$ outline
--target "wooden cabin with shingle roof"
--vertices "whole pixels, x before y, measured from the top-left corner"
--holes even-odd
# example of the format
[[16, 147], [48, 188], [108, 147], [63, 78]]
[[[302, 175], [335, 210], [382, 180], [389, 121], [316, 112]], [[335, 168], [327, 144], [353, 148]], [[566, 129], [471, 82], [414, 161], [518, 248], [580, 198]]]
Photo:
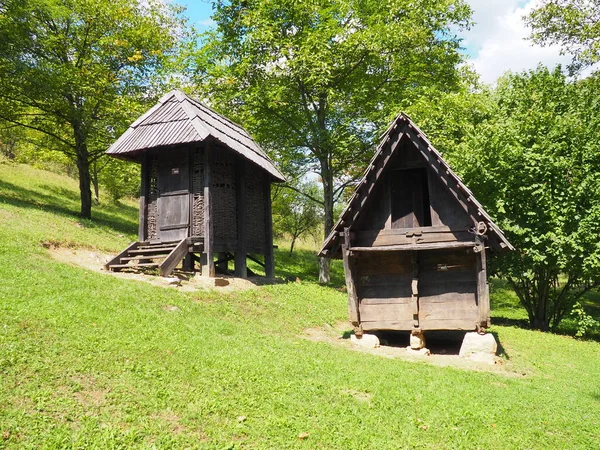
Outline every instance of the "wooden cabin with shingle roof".
[[203, 275], [214, 276], [216, 270], [226, 274], [229, 260], [234, 260], [236, 276], [247, 277], [246, 257], [251, 258], [264, 266], [266, 277], [272, 277], [274, 269], [270, 189], [271, 183], [284, 181], [284, 177], [264, 152], [243, 128], [178, 90], [174, 90], [161, 98], [157, 104], [133, 123], [130, 128], [105, 152], [112, 156], [141, 164], [141, 183], [139, 225], [139, 239], [105, 265], [108, 270], [120, 270], [128, 268], [158, 267], [162, 276], [168, 275], [181, 261], [187, 270], [193, 270], [200, 264]]
[[473, 330], [489, 327], [490, 313], [486, 268], [486, 250], [513, 249], [510, 244], [469, 190], [408, 116], [400, 114], [384, 134], [375, 154], [342, 215], [323, 245], [320, 255], [343, 259], [348, 293], [350, 320], [358, 334], [371, 330], [402, 330], [420, 334], [428, 330]]

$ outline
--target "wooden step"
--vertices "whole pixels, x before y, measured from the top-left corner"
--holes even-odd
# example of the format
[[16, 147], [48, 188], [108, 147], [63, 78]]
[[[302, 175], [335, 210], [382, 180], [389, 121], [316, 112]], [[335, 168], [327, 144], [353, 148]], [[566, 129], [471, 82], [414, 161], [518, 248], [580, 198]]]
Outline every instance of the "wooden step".
[[131, 261], [140, 260], [153, 259], [151, 260], [158, 259], [163, 259], [167, 257], [168, 253], [160, 255], [141, 255], [131, 256], [121, 257], [120, 260], [123, 261]]
[[142, 249], [146, 248], [150, 249], [161, 248], [173, 248], [178, 244], [176, 243], [162, 243], [158, 244], [144, 244], [138, 245], [138, 247], [136, 248]]
[[118, 268], [128, 268], [149, 267], [157, 267], [160, 265], [157, 263], [141, 263], [133, 265], [127, 264], [113, 264], [109, 265], [110, 270], [111, 269]]
[[160, 248], [155, 248], [139, 249], [129, 250], [128, 254], [148, 254], [152, 253], [165, 254], [165, 255], [170, 253], [175, 247], [173, 245], [173, 247], [166, 248], [168, 247]]

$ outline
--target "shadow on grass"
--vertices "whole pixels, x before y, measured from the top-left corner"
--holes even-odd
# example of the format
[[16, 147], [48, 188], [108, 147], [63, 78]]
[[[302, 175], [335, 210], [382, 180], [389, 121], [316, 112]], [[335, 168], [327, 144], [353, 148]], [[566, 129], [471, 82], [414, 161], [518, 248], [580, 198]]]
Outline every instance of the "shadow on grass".
[[528, 319], [518, 319], [499, 316], [493, 316], [492, 319], [492, 325], [508, 326], [526, 329], [530, 328]]
[[[61, 216], [76, 219], [84, 226], [88, 228], [93, 228], [98, 226], [111, 228], [118, 232], [125, 234], [135, 234], [137, 230], [137, 222], [131, 220], [115, 217], [109, 212], [96, 207], [92, 213], [95, 217], [91, 220], [83, 219], [73, 210], [61, 203], [61, 199], [65, 199], [65, 203], [69, 203], [78, 202], [79, 197], [71, 191], [63, 188], [55, 188], [48, 186], [43, 187], [50, 192], [54, 192], [55, 196], [24, 188], [14, 184], [0, 180], [0, 190], [3, 191], [0, 198], [0, 202], [12, 205], [20, 208], [46, 211]], [[126, 205], [114, 206], [123, 214], [137, 217], [137, 209]]]
[[497, 348], [496, 355], [501, 356], [502, 356], [508, 360], [510, 360], [510, 356], [506, 350], [503, 346], [501, 341], [497, 333], [493, 331], [491, 333], [494, 337], [496, 341], [497, 345]]

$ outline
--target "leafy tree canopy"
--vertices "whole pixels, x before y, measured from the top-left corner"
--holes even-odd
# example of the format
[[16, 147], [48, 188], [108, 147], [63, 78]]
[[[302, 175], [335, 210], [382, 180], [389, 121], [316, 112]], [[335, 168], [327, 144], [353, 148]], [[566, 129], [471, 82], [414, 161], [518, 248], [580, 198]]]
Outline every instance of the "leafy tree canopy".
[[90, 164], [99, 157], [116, 135], [131, 119], [142, 98], [152, 90], [152, 82], [161, 79], [161, 70], [167, 68], [175, 55], [182, 31], [176, 9], [158, 0], [139, 1], [135, 0], [0, 0], [0, 118], [36, 131], [48, 138], [47, 145], [68, 155], [77, 164], [81, 191], [81, 216], [91, 217]]
[[532, 28], [531, 39], [536, 43], [543, 45], [557, 44], [561, 46], [563, 53], [569, 53], [573, 55], [573, 63], [570, 70], [575, 71], [600, 61], [600, 0], [546, 0], [526, 18], [528, 23]]
[[[196, 80], [198, 88], [214, 107], [242, 122], [275, 157], [288, 175], [299, 178], [309, 170], [318, 173], [323, 185], [324, 234], [328, 234], [333, 225], [333, 206], [345, 187], [361, 173], [370, 157], [373, 144], [382, 128], [399, 109], [427, 90], [453, 90], [461, 76], [457, 68], [461, 60], [457, 30], [468, 23], [470, 8], [461, 0], [430, 1], [380, 0], [309, 1], [305, 2], [252, 0], [220, 0], [215, 3], [216, 30], [203, 35], [203, 48], [198, 52]], [[321, 281], [328, 281], [328, 262], [322, 261]]]
[[428, 121], [438, 126], [446, 148], [446, 154], [452, 165], [457, 168], [477, 197], [495, 217], [516, 250], [493, 260], [497, 272], [511, 283], [527, 312], [532, 327], [544, 330], [555, 328], [571, 309], [581, 295], [600, 284], [600, 134], [600, 114], [597, 96], [600, 79], [595, 77], [580, 81], [568, 81], [559, 67], [552, 71], [540, 66], [537, 70], [519, 74], [508, 74], [499, 80], [495, 91], [452, 97], [444, 101], [467, 107], [473, 113], [465, 115], [450, 115], [445, 123], [441, 112], [429, 111]]

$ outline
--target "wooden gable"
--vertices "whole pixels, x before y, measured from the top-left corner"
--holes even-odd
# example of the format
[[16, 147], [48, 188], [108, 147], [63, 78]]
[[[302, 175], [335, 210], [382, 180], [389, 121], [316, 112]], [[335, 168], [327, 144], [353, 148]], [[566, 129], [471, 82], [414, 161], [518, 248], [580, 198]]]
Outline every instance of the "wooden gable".
[[[352, 232], [357, 247], [381, 246], [414, 243], [413, 234], [430, 236], [431, 242], [463, 242], [472, 241], [476, 233], [483, 238], [488, 246], [498, 250], [513, 248], [470, 191], [448, 165], [439, 153], [406, 114], [400, 114], [384, 134], [375, 154], [342, 215], [326, 241], [320, 253], [321, 256], [340, 257], [340, 237], [346, 228]], [[415, 241], [425, 243], [429, 240], [421, 237]]]

